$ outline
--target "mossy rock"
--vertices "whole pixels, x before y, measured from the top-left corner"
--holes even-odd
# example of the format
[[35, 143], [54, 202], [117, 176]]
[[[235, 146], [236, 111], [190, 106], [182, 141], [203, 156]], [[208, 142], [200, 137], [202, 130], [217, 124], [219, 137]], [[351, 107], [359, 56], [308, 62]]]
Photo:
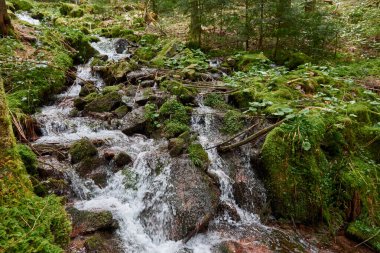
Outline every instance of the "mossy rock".
[[254, 89], [250, 88], [247, 88], [242, 90], [234, 92], [229, 96], [229, 102], [235, 105], [239, 108], [247, 108], [249, 107], [249, 103], [255, 101], [256, 96], [256, 92]]
[[202, 145], [200, 144], [193, 143], [188, 147], [188, 151], [189, 157], [192, 162], [195, 166], [200, 168], [205, 169], [207, 168], [210, 162], [207, 152], [203, 149]]
[[33, 5], [30, 1], [24, 0], [11, 0], [10, 2], [12, 3], [15, 10], [30, 11], [33, 9]]
[[[326, 130], [326, 126], [323, 118], [318, 115], [310, 115], [289, 123], [285, 123], [271, 131], [268, 135], [262, 147], [262, 157], [266, 172], [266, 183], [269, 190], [272, 201], [272, 206], [275, 214], [279, 216], [294, 220], [298, 222], [315, 222], [319, 220], [322, 205], [321, 198], [320, 185], [323, 180], [323, 175], [328, 167], [326, 157], [319, 147]], [[301, 134], [297, 134], [298, 129]], [[294, 143], [298, 143], [296, 147]]]
[[181, 102], [186, 104], [189, 103], [193, 103], [197, 94], [197, 90], [195, 88], [185, 87], [181, 82], [173, 80], [166, 80], [159, 85], [164, 89], [168, 91], [172, 94], [177, 96], [177, 97]]
[[95, 211], [79, 210], [73, 207], [68, 207], [67, 211], [72, 218], [74, 236], [79, 235], [84, 235], [98, 231], [113, 231], [118, 228], [117, 221], [113, 219], [112, 213], [109, 211]]
[[124, 152], [120, 152], [119, 155], [118, 153], [114, 159], [115, 165], [119, 167], [123, 167], [128, 164], [132, 162], [132, 160], [131, 156]]
[[179, 135], [190, 130], [190, 127], [186, 124], [182, 122], [174, 120], [166, 120], [164, 124], [163, 131], [164, 136], [168, 138], [180, 136]]
[[162, 48], [158, 53], [156, 57], [151, 61], [153, 65], [157, 66], [158, 67], [164, 67], [166, 59], [172, 57], [176, 54], [177, 54], [179, 47], [179, 42], [176, 40], [170, 40], [164, 44]]
[[253, 65], [256, 65], [269, 62], [269, 59], [262, 53], [258, 53], [256, 54], [244, 54], [238, 57], [238, 59], [237, 66], [239, 70], [246, 71], [250, 69]]
[[97, 156], [98, 152], [95, 146], [89, 139], [84, 138], [80, 140], [75, 142], [70, 148], [69, 153], [71, 157], [71, 162], [75, 164], [81, 161], [86, 158]]
[[98, 96], [90, 102], [89, 103], [85, 105], [84, 110], [88, 112], [110, 112], [122, 105], [122, 96], [118, 92], [114, 91]]
[[91, 37], [84, 34], [81, 30], [77, 29], [73, 29], [69, 27], [59, 27], [59, 30], [64, 37], [67, 43], [77, 51], [73, 52], [72, 56], [75, 62], [79, 63], [83, 63], [86, 62], [93, 56], [97, 53], [95, 49], [90, 45], [91, 39]]
[[114, 110], [114, 112], [118, 118], [121, 118], [125, 116], [130, 110], [128, 106], [124, 105], [121, 106]]
[[291, 53], [284, 65], [290, 69], [295, 69], [299, 66], [308, 63], [309, 63], [313, 60], [310, 57], [305, 54], [301, 52]]
[[86, 82], [81, 88], [79, 95], [80, 97], [84, 97], [90, 94], [91, 93], [96, 92], [97, 90], [96, 86], [92, 83], [90, 82]]

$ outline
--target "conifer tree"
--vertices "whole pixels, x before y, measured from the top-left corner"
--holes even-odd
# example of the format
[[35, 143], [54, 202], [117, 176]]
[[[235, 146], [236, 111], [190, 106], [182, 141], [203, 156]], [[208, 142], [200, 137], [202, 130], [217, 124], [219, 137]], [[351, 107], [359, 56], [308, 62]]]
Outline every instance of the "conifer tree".
[[5, 36], [7, 36], [8, 35], [11, 28], [11, 21], [7, 12], [7, 8], [5, 0], [0, 0], [0, 35]]

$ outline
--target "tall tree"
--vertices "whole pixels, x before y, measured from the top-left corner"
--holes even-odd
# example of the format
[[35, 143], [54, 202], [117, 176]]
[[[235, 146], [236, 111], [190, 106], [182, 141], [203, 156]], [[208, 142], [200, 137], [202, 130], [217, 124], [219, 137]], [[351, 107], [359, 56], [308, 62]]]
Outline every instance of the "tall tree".
[[0, 0], [0, 35], [5, 36], [7, 36], [8, 35], [11, 28], [11, 21], [7, 12], [7, 8], [5, 0]]
[[201, 0], [190, 0], [189, 5], [190, 3], [190, 22], [189, 37], [189, 41], [194, 44], [194, 45], [199, 46], [201, 45], [202, 27], [202, 22], [201, 18], [202, 14], [202, 9]]

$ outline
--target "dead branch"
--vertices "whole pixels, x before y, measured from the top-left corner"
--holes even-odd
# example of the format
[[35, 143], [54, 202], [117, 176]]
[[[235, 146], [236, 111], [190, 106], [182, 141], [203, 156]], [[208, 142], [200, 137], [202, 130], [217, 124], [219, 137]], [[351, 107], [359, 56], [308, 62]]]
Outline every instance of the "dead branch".
[[239, 142], [225, 146], [220, 146], [218, 147], [218, 151], [223, 152], [225, 152], [241, 146], [253, 141], [256, 140], [262, 136], [266, 134], [270, 131], [283, 123], [286, 119], [284, 119], [266, 128], [262, 129], [256, 133]]

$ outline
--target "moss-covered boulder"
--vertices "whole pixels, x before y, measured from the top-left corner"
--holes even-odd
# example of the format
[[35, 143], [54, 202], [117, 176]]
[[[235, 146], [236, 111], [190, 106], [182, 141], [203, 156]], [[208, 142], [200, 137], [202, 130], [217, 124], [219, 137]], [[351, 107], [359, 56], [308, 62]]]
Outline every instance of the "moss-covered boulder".
[[247, 108], [249, 107], [249, 103], [255, 101], [256, 95], [256, 90], [253, 88], [247, 88], [232, 93], [229, 97], [229, 103], [230, 103], [237, 106], [239, 108]]
[[87, 238], [84, 244], [87, 253], [123, 253], [123, 249], [122, 244], [119, 238], [114, 233], [96, 232], [96, 233]]
[[15, 8], [16, 12], [18, 10], [27, 11], [31, 11], [33, 9], [33, 5], [30, 1], [24, 0], [11, 0], [10, 2], [12, 3], [14, 8]]
[[97, 156], [98, 152], [95, 146], [89, 139], [84, 138], [74, 143], [70, 148], [69, 153], [71, 157], [71, 162], [75, 164], [81, 161], [86, 158], [90, 158], [96, 156]]
[[114, 220], [111, 211], [95, 211], [79, 210], [73, 207], [68, 207], [67, 211], [70, 215], [72, 220], [73, 230], [70, 237], [75, 237], [79, 235], [84, 235], [98, 231], [113, 231], [118, 228], [118, 224], [116, 220]]
[[269, 60], [263, 53], [259, 53], [255, 54], [247, 53], [249, 54], [243, 54], [237, 57], [237, 65], [238, 69], [244, 71], [248, 70], [254, 65], [258, 65], [260, 64], [269, 62]]
[[84, 97], [90, 94], [91, 93], [96, 92], [97, 90], [97, 89], [94, 83], [90, 82], [86, 82], [86, 84], [85, 82], [81, 88], [79, 95], [80, 97]]
[[132, 160], [131, 156], [124, 152], [120, 152], [119, 155], [118, 153], [114, 159], [115, 165], [119, 167], [124, 167], [126, 165], [131, 163], [132, 161]]
[[122, 105], [122, 96], [119, 92], [115, 91], [104, 94], [103, 94], [97, 97], [89, 103], [85, 105], [84, 110], [88, 112], [110, 112], [116, 109], [120, 106]]
[[160, 84], [160, 87], [165, 90], [169, 91], [171, 94], [176, 95], [181, 102], [186, 104], [189, 103], [193, 103], [197, 94], [197, 90], [194, 88], [189, 87], [185, 87], [181, 82], [173, 80], [166, 80]]
[[114, 110], [114, 114], [119, 118], [123, 118], [130, 110], [130, 108], [128, 106], [124, 105], [121, 106]]

